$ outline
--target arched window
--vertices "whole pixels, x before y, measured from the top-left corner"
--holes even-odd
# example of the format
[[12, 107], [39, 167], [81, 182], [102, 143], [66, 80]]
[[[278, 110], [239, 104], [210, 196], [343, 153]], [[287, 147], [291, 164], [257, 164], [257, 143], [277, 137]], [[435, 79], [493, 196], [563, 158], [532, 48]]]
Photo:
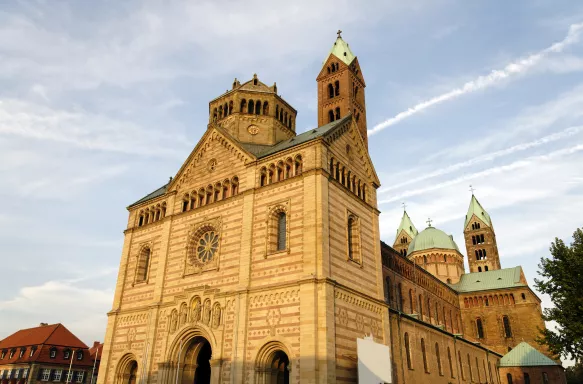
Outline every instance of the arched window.
[[526, 301], [526, 297], [525, 293], [522, 293], [521, 296], [523, 301]]
[[475, 245], [476, 245], [476, 236], [472, 236], [472, 244]]
[[285, 169], [285, 177], [286, 179], [293, 176], [292, 175], [293, 162], [291, 158], [289, 158], [286, 160]]
[[427, 358], [426, 351], [425, 343], [424, 338], [421, 338], [421, 347], [423, 360], [424, 370], [427, 373], [429, 373]]
[[339, 91], [339, 81], [335, 81], [334, 88], [334, 90], [335, 96], [339, 96], [340, 92]]
[[392, 294], [391, 289], [391, 285], [390, 278], [387, 276], [385, 279], [385, 301], [390, 304]]
[[223, 180], [222, 187], [222, 198], [225, 199], [229, 197], [229, 187], [230, 183], [228, 179], [224, 181]]
[[418, 298], [419, 312], [420, 316], [419, 319], [422, 320], [423, 320], [423, 311], [422, 296], [420, 293]]
[[415, 310], [414, 305], [413, 295], [413, 291], [411, 288], [409, 291], [409, 297], [410, 311], [412, 314]]
[[407, 332], [404, 335], [404, 340], [406, 352], [407, 365], [408, 369], [413, 369], [412, 366], [412, 358], [410, 344], [409, 336]]
[[512, 375], [509, 373], [508, 372], [506, 376], [507, 380], [507, 383], [509, 384], [513, 384], [513, 382]]
[[435, 343], [435, 350], [437, 362], [439, 375], [443, 375], [441, 360], [440, 355], [439, 344], [437, 343]]
[[479, 265], [478, 270], [478, 272], [482, 272], [482, 269]]
[[144, 225], [145, 221], [143, 220], [145, 219], [144, 214], [143, 212], [140, 212], [138, 224], [138, 226], [140, 226]]
[[301, 155], [297, 155], [295, 158], [294, 165], [294, 176], [298, 175], [302, 173], [302, 170], [303, 164]]
[[233, 101], [230, 101], [229, 104], [229, 109], [228, 113], [229, 115], [232, 114], [233, 110]]
[[503, 324], [505, 337], [508, 338], [512, 337], [512, 333], [510, 323], [508, 316], [503, 316]]
[[143, 247], [138, 256], [136, 271], [136, 276], [135, 280], [137, 283], [146, 281], [148, 276], [148, 272], [150, 259], [151, 255], [151, 251], [149, 247]]
[[485, 266], [484, 269], [486, 271], [488, 271], [488, 266]]
[[253, 114], [254, 112], [255, 103], [254, 102], [251, 98], [248, 103], [248, 112], [249, 114]]
[[531, 383], [529, 374], [528, 373], [524, 373], [524, 382], [525, 384], [529, 384]]
[[329, 122], [333, 122], [334, 120], [334, 112], [331, 110], [328, 111], [328, 116]]
[[268, 101], [265, 101], [263, 104], [263, 115], [268, 115], [269, 113], [269, 106]]
[[259, 100], [257, 100], [255, 104], [255, 114], [257, 115], [261, 114], [261, 101]]
[[218, 110], [218, 114], [219, 118], [223, 118], [223, 106], [221, 105]]
[[331, 72], [330, 66], [328, 66], [327, 69], [327, 73], [330, 74]]
[[348, 219], [347, 227], [348, 249], [348, 256], [349, 260], [359, 261], [358, 255], [359, 251], [358, 246], [358, 223], [356, 217], [350, 216]]
[[335, 118], [336, 120], [340, 119], [340, 107], [336, 107], [335, 112]]
[[332, 84], [328, 84], [328, 90], [329, 98], [333, 98], [334, 96], [334, 88]]
[[398, 303], [397, 303], [399, 311], [404, 311], [403, 305], [404, 303], [402, 289], [402, 285], [400, 282], [397, 287], [398, 289], [397, 293], [398, 297], [397, 296]]
[[279, 212], [278, 214], [277, 221], [278, 219], [277, 226], [277, 251], [281, 251], [286, 249], [286, 236], [287, 232], [286, 227], [286, 216], [285, 212]]
[[480, 236], [481, 243], [482, 243], [486, 242], [484, 240], [484, 236], [482, 233]]
[[452, 359], [450, 347], [448, 345], [447, 349], [448, 359], [449, 368], [451, 377], [453, 378], [455, 377], [454, 375]]
[[465, 375], [462, 363], [461, 353], [462, 352], [458, 351], [458, 359], [459, 367], [461, 374], [462, 380], [465, 380]]
[[284, 114], [283, 107], [281, 110], [280, 108], [279, 121], [282, 122], [283, 122], [283, 118]]
[[232, 178], [231, 185], [231, 196], [234, 196], [238, 194], [239, 185], [238, 178], [237, 176], [236, 176]]
[[245, 99], [242, 99], [240, 106], [240, 112], [244, 113], [247, 105], [247, 103]]
[[431, 299], [427, 298], [427, 307], [426, 305], [427, 310], [428, 322], [431, 322], [431, 309], [430, 300]]

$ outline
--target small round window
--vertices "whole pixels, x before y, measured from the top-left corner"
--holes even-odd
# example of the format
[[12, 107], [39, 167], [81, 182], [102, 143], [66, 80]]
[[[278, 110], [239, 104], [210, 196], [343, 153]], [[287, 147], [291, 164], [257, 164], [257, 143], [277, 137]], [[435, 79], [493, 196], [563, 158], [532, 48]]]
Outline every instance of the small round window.
[[203, 264], [213, 260], [213, 258], [216, 253], [218, 249], [219, 241], [219, 237], [217, 233], [213, 230], [209, 230], [202, 234], [197, 243], [196, 254], [197, 259]]

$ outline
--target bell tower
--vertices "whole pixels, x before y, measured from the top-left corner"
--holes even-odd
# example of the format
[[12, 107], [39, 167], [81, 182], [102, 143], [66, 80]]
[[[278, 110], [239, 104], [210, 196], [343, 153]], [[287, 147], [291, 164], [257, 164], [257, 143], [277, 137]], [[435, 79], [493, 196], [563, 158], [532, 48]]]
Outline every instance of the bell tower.
[[365, 94], [365, 83], [357, 58], [351, 51], [349, 46], [342, 38], [340, 29], [337, 38], [328, 55], [317, 78], [318, 90], [318, 127], [339, 119], [351, 113], [364, 141], [368, 147], [366, 117]]
[[501, 269], [495, 233], [491, 219], [489, 215], [476, 198], [472, 191], [472, 195], [465, 221], [464, 230], [464, 235], [470, 272], [483, 272]]

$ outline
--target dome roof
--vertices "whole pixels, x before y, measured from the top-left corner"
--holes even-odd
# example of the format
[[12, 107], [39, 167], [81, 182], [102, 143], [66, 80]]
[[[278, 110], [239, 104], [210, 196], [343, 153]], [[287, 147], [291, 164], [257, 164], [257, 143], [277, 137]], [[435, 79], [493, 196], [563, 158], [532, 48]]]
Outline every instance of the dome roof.
[[434, 227], [430, 226], [414, 237], [408, 249], [407, 254], [411, 254], [413, 252], [420, 251], [433, 248], [455, 250], [459, 252], [459, 249], [452, 236]]

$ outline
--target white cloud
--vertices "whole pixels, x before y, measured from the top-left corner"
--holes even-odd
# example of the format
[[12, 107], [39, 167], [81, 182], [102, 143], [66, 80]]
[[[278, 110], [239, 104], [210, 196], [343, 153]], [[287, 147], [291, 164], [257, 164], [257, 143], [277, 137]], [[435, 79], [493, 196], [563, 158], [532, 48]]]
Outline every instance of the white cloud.
[[0, 338], [5, 336], [21, 328], [37, 326], [40, 322], [47, 322], [52, 323], [61, 322], [88, 345], [94, 340], [103, 340], [106, 321], [106, 314], [111, 308], [113, 297], [113, 290], [109, 288], [101, 290], [57, 280], [51, 280], [40, 285], [26, 286], [21, 288], [16, 296], [8, 300], [0, 301], [0, 310], [3, 314], [2, 329], [3, 334]]
[[561, 41], [525, 58], [513, 62], [507, 65], [502, 70], [493, 70], [489, 75], [481, 76], [474, 80], [467, 82], [462, 86], [418, 104], [376, 125], [368, 131], [368, 135], [373, 135], [387, 128], [430, 107], [458, 97], [473, 92], [491, 87], [510, 77], [523, 73], [527, 71], [536, 65], [549, 54], [562, 52], [565, 48], [579, 41], [579, 36], [583, 28], [583, 23], [572, 24], [566, 37]]

